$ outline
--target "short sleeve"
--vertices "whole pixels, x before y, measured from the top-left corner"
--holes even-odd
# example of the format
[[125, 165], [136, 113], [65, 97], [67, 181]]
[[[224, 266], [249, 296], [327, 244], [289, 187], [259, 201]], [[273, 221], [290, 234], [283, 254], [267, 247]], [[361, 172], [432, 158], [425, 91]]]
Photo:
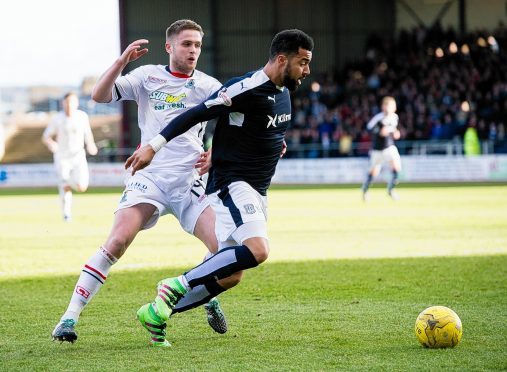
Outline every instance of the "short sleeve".
[[143, 67], [139, 67], [126, 75], [119, 77], [115, 82], [112, 89], [112, 97], [114, 101], [129, 100], [133, 100], [138, 101], [141, 89], [142, 89], [145, 78], [144, 76]]

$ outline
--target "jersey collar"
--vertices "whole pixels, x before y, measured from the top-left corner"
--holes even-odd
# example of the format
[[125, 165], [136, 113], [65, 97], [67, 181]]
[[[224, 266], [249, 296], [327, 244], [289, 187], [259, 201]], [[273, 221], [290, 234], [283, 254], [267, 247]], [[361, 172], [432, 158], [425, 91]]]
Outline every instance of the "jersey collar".
[[183, 74], [184, 73], [175, 72], [171, 71], [168, 65], [165, 66], [166, 71], [175, 77], [180, 78], [187, 79], [192, 77], [194, 73], [195, 69], [194, 72], [193, 70], [191, 75]]

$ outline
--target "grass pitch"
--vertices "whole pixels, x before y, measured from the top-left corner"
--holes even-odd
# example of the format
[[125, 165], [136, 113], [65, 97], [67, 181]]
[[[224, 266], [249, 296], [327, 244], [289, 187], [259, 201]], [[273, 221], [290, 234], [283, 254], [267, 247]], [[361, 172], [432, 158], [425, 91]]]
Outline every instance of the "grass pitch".
[[[181, 314], [171, 320], [168, 332], [173, 348], [166, 350], [149, 348], [145, 332], [134, 319], [137, 308], [154, 297], [156, 283], [160, 278], [175, 275], [199, 261], [205, 252], [195, 239], [182, 232], [172, 216], [163, 217], [154, 229], [141, 233], [111, 273], [106, 284], [83, 313], [78, 328], [80, 338], [75, 345], [51, 343], [49, 334], [65, 308], [82, 265], [108, 235], [119, 193], [84, 194], [75, 196], [74, 220], [70, 225], [61, 222], [56, 194], [0, 195], [0, 370], [352, 370], [507, 370], [507, 186], [482, 187], [413, 188], [400, 190], [401, 200], [393, 204], [380, 189], [372, 190], [371, 201], [364, 206], [357, 189], [307, 189], [273, 190], [270, 194], [269, 222], [272, 253], [269, 262], [248, 272], [240, 286], [220, 296], [231, 327], [226, 335], [217, 335], [208, 328], [202, 308]], [[454, 309], [462, 319], [464, 330], [462, 342], [454, 349], [429, 351], [418, 344], [413, 330], [416, 317], [425, 307], [440, 304]]]

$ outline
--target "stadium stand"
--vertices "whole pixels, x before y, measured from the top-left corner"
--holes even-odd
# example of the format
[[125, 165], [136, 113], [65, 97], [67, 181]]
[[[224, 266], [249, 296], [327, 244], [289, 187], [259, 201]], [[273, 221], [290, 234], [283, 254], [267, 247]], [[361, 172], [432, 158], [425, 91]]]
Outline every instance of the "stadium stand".
[[[481, 141], [490, 144], [488, 152], [507, 153], [507, 143], [505, 133], [507, 122], [507, 28], [501, 23], [491, 34], [480, 30], [460, 36], [452, 29], [444, 29], [437, 23], [431, 28], [426, 29], [421, 27], [400, 31], [393, 40], [373, 35], [366, 42], [364, 59], [348, 64], [339, 72], [318, 77], [309, 88], [298, 93], [294, 100], [293, 127], [288, 133], [289, 157], [361, 156], [367, 154], [370, 138], [364, 127], [368, 119], [379, 111], [379, 102], [384, 95], [392, 95], [397, 99], [401, 134], [400, 151], [409, 155], [418, 141], [448, 142], [452, 140], [461, 143], [466, 128], [472, 126], [476, 128]], [[403, 146], [404, 140], [409, 146]]]

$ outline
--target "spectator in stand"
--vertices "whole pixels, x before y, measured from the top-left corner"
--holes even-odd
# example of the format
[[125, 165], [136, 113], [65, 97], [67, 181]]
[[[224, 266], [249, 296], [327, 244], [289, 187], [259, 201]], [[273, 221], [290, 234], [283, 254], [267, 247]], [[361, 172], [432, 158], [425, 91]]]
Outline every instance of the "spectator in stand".
[[[372, 37], [367, 41], [365, 59], [349, 65], [337, 73], [323, 76], [311, 85], [311, 90], [298, 92], [294, 100], [293, 115], [293, 127], [287, 134], [289, 144], [321, 143], [331, 150], [326, 153], [332, 156], [340, 154], [340, 141], [344, 132], [354, 138], [353, 155], [366, 157], [370, 139], [364, 129], [368, 119], [380, 111], [378, 104], [382, 96], [391, 95], [397, 100], [399, 109], [401, 140], [443, 140], [462, 139], [469, 122], [474, 120], [480, 141], [493, 141], [496, 151], [507, 151], [504, 132], [507, 120], [507, 29], [502, 23], [492, 32], [478, 31], [459, 36], [452, 28], [446, 30], [437, 24], [431, 28], [418, 27], [411, 30], [400, 31], [395, 38]], [[320, 156], [318, 151], [306, 150], [304, 156]], [[329, 135], [330, 117], [334, 118], [332, 122], [333, 131]]]

